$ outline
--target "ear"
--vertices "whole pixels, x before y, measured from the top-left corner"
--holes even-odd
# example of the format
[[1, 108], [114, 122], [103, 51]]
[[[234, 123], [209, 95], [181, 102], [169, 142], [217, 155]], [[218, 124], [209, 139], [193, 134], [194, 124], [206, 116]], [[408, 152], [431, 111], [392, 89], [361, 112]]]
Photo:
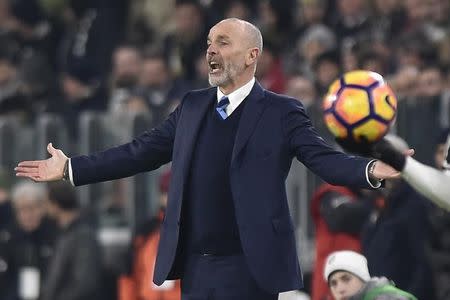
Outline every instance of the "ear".
[[256, 63], [258, 59], [260, 54], [260, 50], [257, 48], [249, 48], [246, 57], [246, 65], [249, 66]]

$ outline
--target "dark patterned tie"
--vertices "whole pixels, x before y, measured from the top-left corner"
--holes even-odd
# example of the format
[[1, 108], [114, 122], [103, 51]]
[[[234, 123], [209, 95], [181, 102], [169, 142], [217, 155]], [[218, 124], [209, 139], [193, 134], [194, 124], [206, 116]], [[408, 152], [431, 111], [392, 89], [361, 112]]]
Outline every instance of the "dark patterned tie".
[[225, 96], [224, 95], [218, 103], [216, 107], [216, 111], [217, 111], [222, 120], [225, 120], [228, 116], [226, 112], [226, 108], [230, 103], [229, 98]]

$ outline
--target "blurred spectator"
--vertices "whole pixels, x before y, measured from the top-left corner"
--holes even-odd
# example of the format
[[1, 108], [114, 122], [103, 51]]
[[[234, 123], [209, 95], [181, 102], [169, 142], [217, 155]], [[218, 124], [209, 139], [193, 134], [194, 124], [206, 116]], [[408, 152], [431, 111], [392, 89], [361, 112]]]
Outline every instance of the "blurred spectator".
[[265, 43], [267, 42], [281, 49], [285, 43], [288, 37], [293, 31], [293, 14], [296, 4], [294, 0], [262, 0], [258, 2], [258, 17], [257, 24], [264, 38]]
[[0, 171], [0, 290], [5, 292], [4, 298], [9, 300], [10, 295], [6, 295], [8, 290], [9, 290], [11, 294], [11, 283], [9, 282], [10, 278], [8, 261], [9, 257], [8, 253], [7, 244], [10, 238], [9, 228], [8, 227], [13, 221], [13, 215], [10, 198], [9, 191], [10, 185], [9, 187], [8, 179], [4, 171]]
[[429, 2], [420, 0], [405, 0], [404, 5], [407, 17], [406, 31], [412, 31], [423, 25], [430, 16], [430, 7]]
[[313, 69], [315, 73], [316, 77], [316, 84], [318, 92], [321, 97], [325, 95], [330, 85], [334, 80], [338, 79], [341, 72], [340, 62], [339, 59], [339, 54], [335, 51], [328, 51], [323, 53], [316, 57], [313, 64]]
[[405, 27], [406, 19], [406, 14], [403, 9], [401, 1], [395, 0], [372, 0], [372, 6], [374, 13], [372, 17], [373, 27], [373, 35], [377, 38], [388, 41], [391, 41], [398, 36]]
[[[430, 261], [427, 253], [430, 243], [430, 225], [428, 220], [429, 202], [416, 193], [409, 185], [399, 179], [386, 181], [384, 192], [386, 201], [384, 205], [377, 207], [366, 226], [362, 236], [363, 252], [367, 258], [372, 276], [385, 276], [394, 281], [398, 287], [413, 294], [419, 299], [434, 299], [434, 292]], [[387, 136], [388, 139], [398, 151], [405, 151], [410, 148], [403, 140], [395, 136]]]
[[199, 54], [199, 55], [196, 59], [195, 63], [196, 71], [196, 78], [192, 83], [193, 88], [198, 89], [206, 88], [210, 86], [209, 83], [209, 68], [207, 62], [206, 62], [204, 54]]
[[15, 223], [11, 224], [8, 230], [2, 233], [4, 239], [0, 242], [6, 250], [6, 274], [4, 279], [8, 282], [8, 287], [2, 291], [2, 295], [8, 295], [6, 299], [38, 299], [41, 294], [42, 280], [46, 275], [48, 264], [51, 257], [54, 251], [54, 244], [57, 232], [57, 228], [55, 224], [46, 218], [45, 207], [45, 189], [42, 185], [28, 181], [19, 183], [12, 188], [12, 201], [15, 218]]
[[319, 24], [324, 23], [324, 19], [327, 7], [327, 0], [300, 0], [297, 7], [298, 15], [297, 13], [298, 18], [297, 22], [298, 26], [297, 30], [295, 34], [297, 36], [301, 35], [307, 29], [312, 26]]
[[317, 57], [323, 53], [329, 51], [336, 49], [337, 45], [338, 45], [334, 33], [327, 27], [323, 25], [315, 25], [307, 29], [304, 34], [299, 37], [292, 60], [289, 64], [290, 73], [295, 72], [304, 74], [309, 77], [313, 78], [314, 74], [312, 68], [314, 62]]
[[370, 206], [360, 191], [352, 190], [346, 187], [333, 186], [328, 184], [324, 184], [314, 193], [311, 205], [311, 212], [316, 229], [316, 246], [315, 265], [313, 270], [312, 291], [311, 295], [313, 300], [321, 300], [330, 299], [329, 289], [326, 282], [323, 278], [323, 272], [326, 257], [333, 252], [346, 249], [361, 252], [360, 234], [363, 224], [365, 223], [370, 211]]
[[[450, 108], [448, 104], [448, 95], [443, 93], [444, 85], [443, 73], [440, 68], [434, 65], [430, 65], [422, 69], [421, 73], [417, 75], [415, 83], [414, 81], [416, 97], [408, 97], [405, 101], [401, 101], [398, 106], [397, 126], [398, 134], [406, 139], [416, 151], [415, 156], [418, 160], [429, 165], [433, 165], [434, 149], [429, 146], [435, 143], [433, 132], [440, 128], [448, 126], [448, 119], [450, 115]], [[416, 120], [412, 123], [410, 120]]]
[[375, 72], [382, 75], [383, 77], [386, 73], [387, 75], [387, 70], [386, 63], [383, 56], [372, 50], [368, 50], [364, 51], [361, 51], [358, 58], [358, 63], [359, 69], [361, 69]]
[[430, 16], [432, 23], [443, 28], [448, 28], [449, 24], [450, 26], [450, 21], [448, 17], [450, 13], [450, 2], [447, 0], [430, 0], [429, 3]]
[[[450, 213], [438, 207], [433, 207], [430, 216], [432, 227], [431, 257], [433, 269], [433, 275], [435, 282], [436, 300], [450, 299]], [[445, 158], [448, 154], [448, 145], [450, 142], [448, 139], [450, 133], [448, 128], [440, 133], [436, 143], [435, 152], [435, 165], [438, 169], [442, 169], [445, 164]]]
[[244, 20], [250, 21], [251, 19], [251, 15], [250, 8], [246, 2], [245, 1], [235, 0], [231, 0], [233, 1], [228, 1], [228, 5], [225, 9], [224, 18], [238, 18]]
[[163, 56], [156, 53], [151, 53], [144, 56], [142, 64], [142, 72], [139, 80], [139, 84], [134, 97], [140, 97], [146, 102], [153, 117], [153, 123], [158, 124], [167, 117], [173, 107], [174, 103], [178, 103], [190, 87], [184, 80], [179, 80], [173, 79], [169, 68]]
[[286, 79], [282, 68], [281, 61], [278, 52], [270, 42], [264, 44], [264, 51], [262, 52], [258, 62], [258, 65], [255, 76], [259, 81], [264, 88], [268, 90], [272, 91], [276, 93], [283, 93], [285, 89]]
[[159, 240], [159, 230], [164, 216], [170, 179], [170, 169], [161, 176], [159, 185], [160, 195], [160, 209], [157, 216], [141, 225], [137, 230], [136, 235], [133, 240], [130, 268], [128, 274], [122, 275], [119, 279], [119, 300], [152, 300], [156, 299], [173, 300], [177, 300], [181, 299], [180, 281], [165, 281], [160, 287], [152, 283], [154, 268]]
[[68, 9], [64, 15], [68, 27], [60, 48], [63, 69], [80, 61], [86, 61], [96, 72], [99, 76], [99, 79], [104, 81], [110, 68], [111, 62], [112, 52], [123, 37], [125, 26], [125, 19], [128, 3], [126, 0], [112, 0], [108, 1], [96, 0], [68, 0]]
[[111, 87], [109, 107], [110, 111], [115, 112], [121, 111], [127, 100], [131, 95], [133, 91], [137, 86], [142, 69], [142, 58], [139, 49], [130, 45], [124, 45], [115, 49], [113, 56], [113, 67], [111, 77]]
[[338, 39], [343, 42], [348, 39], [357, 40], [365, 36], [370, 35], [371, 26], [367, 4], [367, 1], [363, 0], [336, 0], [336, 13], [332, 22], [332, 27]]
[[128, 42], [131, 42], [141, 46], [155, 42], [157, 43], [161, 41], [171, 28], [173, 28], [173, 21], [171, 17], [176, 0], [143, 0], [139, 1], [130, 1], [130, 15], [128, 23], [127, 38]]
[[41, 300], [89, 300], [100, 299], [102, 283], [101, 276], [101, 257], [99, 245], [96, 238], [94, 229], [90, 225], [80, 214], [80, 207], [75, 192], [74, 188], [70, 183], [63, 181], [48, 183], [48, 205], [49, 213], [57, 222], [62, 230], [61, 235], [57, 242], [53, 256], [48, 269], [48, 275], [45, 280]]
[[393, 90], [396, 94], [399, 100], [405, 100], [406, 97], [411, 96], [415, 96], [417, 91], [417, 83], [419, 76], [419, 71], [417, 67], [410, 65], [406, 65], [404, 66], [400, 66], [395, 74], [389, 78], [389, 83]]
[[19, 54], [7, 53], [12, 50], [0, 50], [0, 114], [5, 115], [13, 115], [24, 121], [33, 121], [35, 116], [43, 112], [52, 110], [51, 106], [55, 105], [57, 85], [54, 82], [54, 74], [45, 56], [34, 52], [30, 49]]
[[[401, 290], [394, 285], [396, 284], [385, 277], [370, 277], [366, 257], [353, 251], [338, 251], [328, 255], [324, 270], [324, 277], [327, 281], [334, 299], [339, 300], [351, 299], [354, 300], [415, 300], [423, 298], [417, 298], [413, 295]], [[433, 299], [426, 296], [424, 299]]]
[[341, 59], [342, 71], [345, 72], [353, 71], [358, 69], [358, 46], [356, 42], [354, 41], [350, 41], [350, 42], [342, 44], [341, 47], [340, 51]]
[[446, 68], [449, 69], [450, 65], [450, 34], [447, 34], [437, 45], [438, 58], [438, 62], [441, 66]]
[[4, 230], [13, 220], [13, 216], [9, 193], [10, 185], [10, 181], [8, 177], [8, 173], [4, 169], [0, 169], [0, 231]]
[[80, 114], [85, 111], [104, 111], [107, 107], [107, 93], [105, 85], [101, 80], [96, 70], [86, 61], [81, 61], [77, 62], [73, 61], [68, 67], [62, 78], [62, 88], [64, 96], [64, 108], [65, 118], [71, 134], [72, 138], [77, 138], [78, 134], [77, 129]]
[[39, 3], [37, 0], [0, 0], [0, 35], [6, 36], [14, 41], [23, 48], [24, 47], [30, 47], [36, 50], [48, 51], [51, 44], [48, 44], [52, 28], [50, 24], [46, 19]]
[[59, 97], [58, 84], [54, 79], [56, 75], [51, 66], [46, 56], [42, 53], [30, 51], [24, 51], [20, 64], [18, 67], [18, 79], [20, 83], [20, 91], [27, 105], [27, 106], [22, 109], [29, 115], [26, 116], [29, 121], [33, 122], [37, 116], [45, 112], [52, 112], [59, 111], [61, 104], [57, 102], [61, 102]]
[[423, 30], [416, 30], [402, 35], [398, 37], [397, 43], [394, 54], [396, 59], [397, 67], [408, 66], [416, 67], [420, 69], [431, 63], [435, 63], [437, 59], [437, 52], [435, 48], [431, 43], [431, 41]]
[[191, 80], [195, 78], [195, 59], [200, 54], [204, 54], [206, 47], [206, 30], [205, 17], [201, 6], [195, 0], [181, 0], [176, 3], [173, 14], [175, 25], [174, 31], [167, 35], [164, 41], [164, 54], [171, 73], [176, 77], [180, 76], [186, 80]]
[[14, 50], [5, 49], [1, 49], [0, 54], [0, 113], [4, 115], [7, 113], [20, 111], [26, 106], [26, 102], [21, 95], [20, 88], [20, 83], [18, 77], [17, 57], [11, 52]]
[[290, 78], [287, 83], [286, 94], [294, 98], [299, 100], [304, 105], [308, 112], [310, 107], [316, 104], [318, 95], [315, 87], [313, 82], [309, 79], [303, 76], [298, 75]]

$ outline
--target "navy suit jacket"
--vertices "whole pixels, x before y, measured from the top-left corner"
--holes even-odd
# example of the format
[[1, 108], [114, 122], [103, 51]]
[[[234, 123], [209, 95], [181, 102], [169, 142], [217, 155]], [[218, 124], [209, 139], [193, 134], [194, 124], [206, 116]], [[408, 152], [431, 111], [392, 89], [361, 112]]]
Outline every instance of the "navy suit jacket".
[[[243, 249], [250, 271], [259, 285], [268, 291], [273, 293], [302, 288], [302, 276], [297, 257], [293, 226], [289, 214], [285, 183], [294, 156], [330, 184], [370, 188], [364, 173], [369, 159], [350, 156], [332, 149], [316, 133], [301, 103], [295, 99], [273, 93], [264, 89], [256, 82], [251, 92], [245, 100], [247, 102], [242, 113], [233, 149], [230, 170], [230, 179], [236, 217]], [[204, 116], [211, 101], [216, 101], [216, 87], [187, 93], [178, 108], [160, 125], [136, 138], [132, 142], [91, 155], [71, 158], [74, 183], [79, 185], [120, 178], [155, 169], [172, 160], [172, 175], [165, 218], [163, 222], [153, 281], [160, 285], [165, 279], [183, 277], [175, 261], [179, 238], [181, 209], [195, 143]]]

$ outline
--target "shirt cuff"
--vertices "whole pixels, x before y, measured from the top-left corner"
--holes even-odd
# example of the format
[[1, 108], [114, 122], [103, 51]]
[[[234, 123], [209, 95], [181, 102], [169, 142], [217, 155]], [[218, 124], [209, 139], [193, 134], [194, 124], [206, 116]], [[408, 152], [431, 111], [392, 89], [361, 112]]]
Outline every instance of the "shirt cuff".
[[69, 158], [68, 168], [69, 170], [68, 169], [69, 174], [69, 178], [72, 185], [75, 186], [73, 179], [73, 173], [71, 163], [71, 159]]
[[[371, 160], [366, 166], [365, 172], [366, 176], [366, 179], [369, 185], [373, 188], [378, 188], [382, 185], [380, 180], [372, 179], [372, 181], [369, 175], [369, 167], [371, 163], [377, 161], [375, 160]], [[70, 164], [69, 165], [70, 167]]]

